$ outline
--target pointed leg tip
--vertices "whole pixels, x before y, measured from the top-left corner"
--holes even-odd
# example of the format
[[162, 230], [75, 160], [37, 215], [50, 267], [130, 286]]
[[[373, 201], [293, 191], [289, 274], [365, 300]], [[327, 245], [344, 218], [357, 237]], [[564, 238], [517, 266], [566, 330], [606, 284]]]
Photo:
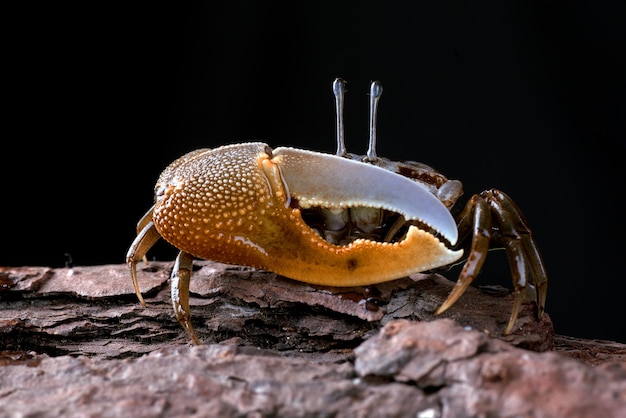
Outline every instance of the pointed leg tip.
[[543, 307], [538, 307], [537, 315], [537, 319], [540, 321], [545, 313], [545, 308]]
[[434, 316], [438, 316], [446, 311], [448, 307], [446, 305], [445, 308], [443, 304], [434, 312]]
[[455, 285], [455, 286], [446, 299], [435, 312], [434, 315], [437, 316], [443, 313], [451, 307], [461, 297], [465, 290], [467, 286], [461, 286]]
[[143, 297], [141, 292], [138, 287], [137, 289], [136, 287], [136, 295], [138, 300], [142, 307], [146, 307], [147, 305], [144, 298]]
[[194, 329], [189, 320], [182, 320], [184, 321], [179, 321], [185, 330], [191, 341], [193, 345], [198, 346], [203, 344], [197, 336]]
[[521, 292], [517, 292], [513, 305], [512, 311], [507, 325], [505, 330], [503, 334], [508, 335], [512, 332], [522, 306], [523, 297]]
[[510, 335], [513, 329], [513, 326], [515, 321], [510, 321], [507, 325], [507, 326], [504, 332], [503, 333], [504, 336], [506, 336]]

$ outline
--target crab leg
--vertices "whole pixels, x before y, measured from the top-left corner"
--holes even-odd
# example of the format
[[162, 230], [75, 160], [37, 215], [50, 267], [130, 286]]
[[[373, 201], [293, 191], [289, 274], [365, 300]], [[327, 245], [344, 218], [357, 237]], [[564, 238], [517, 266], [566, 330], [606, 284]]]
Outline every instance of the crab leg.
[[[521, 309], [522, 304], [527, 294], [534, 292], [534, 297], [538, 307], [538, 319], [544, 314], [547, 289], [547, 278], [543, 262], [522, 213], [512, 200], [504, 193], [496, 189], [490, 189], [472, 197], [458, 217], [458, 229], [461, 243], [471, 233], [473, 237], [468, 258], [454, 288], [446, 300], [434, 314], [439, 315], [451, 306], [464, 292], [479, 272], [486, 257], [491, 242], [495, 242], [504, 246], [509, 262], [513, 283], [514, 302], [511, 315], [504, 332], [505, 336], [511, 332]], [[492, 230], [492, 223], [496, 226]]]
[[455, 303], [473, 281], [480, 271], [487, 256], [491, 235], [491, 229], [492, 223], [490, 209], [485, 199], [478, 195], [474, 195], [468, 202], [459, 216], [459, 222], [458, 227], [461, 240], [471, 232], [472, 237], [472, 241], [469, 253], [458, 279], [454, 287], [448, 297], [436, 311], [434, 315], [438, 315], [442, 313]]
[[533, 290], [538, 309], [537, 315], [540, 319], [545, 309], [545, 302], [547, 291], [547, 277], [544, 265], [537, 249], [536, 244], [521, 212], [509, 196], [498, 190], [492, 189], [482, 193], [487, 197], [494, 216], [501, 233], [498, 239], [505, 247], [511, 268], [515, 298], [513, 310], [505, 332], [506, 335], [511, 331], [525, 297], [525, 290]]
[[[147, 306], [142, 296], [139, 285], [136, 266], [138, 262], [144, 259], [147, 252], [161, 237], [152, 221], [147, 222], [143, 222], [146, 218], [144, 216], [137, 226], [144, 225], [131, 245], [127, 253], [126, 261], [131, 271], [132, 280], [136, 294], [142, 306]], [[152, 208], [148, 213], [152, 214]]]
[[537, 246], [533, 238], [529, 235], [524, 235], [522, 239], [525, 249], [525, 253], [529, 260], [534, 280], [533, 284], [536, 292], [535, 298], [538, 309], [537, 314], [539, 318], [544, 314], [547, 294], [547, 276], [543, 262]]
[[193, 263], [193, 256], [188, 253], [181, 251], [178, 255], [171, 274], [171, 296], [174, 312], [178, 321], [190, 337], [195, 345], [201, 345], [200, 341], [197, 337], [193, 328], [190, 317], [189, 294], [190, 278], [191, 278]]
[[138, 222], [136, 228], [138, 235], [152, 220], [154, 208], [154, 204], [141, 218]]

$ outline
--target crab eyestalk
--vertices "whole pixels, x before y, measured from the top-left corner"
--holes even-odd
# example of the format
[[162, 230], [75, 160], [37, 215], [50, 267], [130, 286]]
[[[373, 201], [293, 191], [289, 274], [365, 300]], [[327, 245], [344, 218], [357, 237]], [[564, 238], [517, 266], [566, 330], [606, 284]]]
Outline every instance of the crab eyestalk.
[[366, 160], [368, 162], [375, 162], [378, 158], [376, 152], [376, 127], [378, 107], [378, 103], [383, 91], [381, 82], [373, 81], [370, 90], [370, 110], [369, 119], [370, 123], [369, 144]]
[[[369, 140], [367, 153], [362, 161], [372, 163], [378, 160], [376, 149], [377, 131], [377, 123], [378, 103], [382, 95], [383, 89], [382, 84], [378, 81], [372, 81], [370, 88], [369, 125]], [[333, 93], [335, 97], [336, 111], [336, 129], [337, 147], [336, 156], [347, 156], [347, 150], [345, 145], [344, 126], [344, 109], [345, 87], [346, 82], [340, 78], [336, 78], [333, 82]]]
[[333, 83], [333, 92], [335, 97], [336, 109], [336, 128], [337, 148], [336, 155], [344, 157], [347, 152], [344, 137], [344, 108], [345, 86], [346, 82], [340, 78], [336, 78]]

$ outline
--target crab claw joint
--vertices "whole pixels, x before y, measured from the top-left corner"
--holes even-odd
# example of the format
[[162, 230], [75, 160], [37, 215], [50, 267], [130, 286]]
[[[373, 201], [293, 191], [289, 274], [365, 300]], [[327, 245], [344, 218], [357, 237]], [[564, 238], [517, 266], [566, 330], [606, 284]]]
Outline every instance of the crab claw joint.
[[359, 286], [384, 282], [452, 263], [461, 257], [462, 251], [453, 251], [432, 233], [411, 224], [403, 240], [396, 242], [380, 242], [359, 238], [345, 245], [336, 245], [328, 242], [303, 221], [301, 210], [313, 207], [340, 209], [355, 207], [380, 208], [400, 214], [408, 221], [427, 225], [452, 246], [457, 242], [457, 230], [455, 222], [447, 208], [429, 191], [414, 181], [376, 166], [332, 155], [285, 147], [273, 149], [263, 143], [245, 143], [191, 152], [173, 163], [163, 172], [156, 186], [156, 199], [152, 219], [159, 234], [178, 249], [200, 258], [265, 269], [298, 281], [327, 286]]

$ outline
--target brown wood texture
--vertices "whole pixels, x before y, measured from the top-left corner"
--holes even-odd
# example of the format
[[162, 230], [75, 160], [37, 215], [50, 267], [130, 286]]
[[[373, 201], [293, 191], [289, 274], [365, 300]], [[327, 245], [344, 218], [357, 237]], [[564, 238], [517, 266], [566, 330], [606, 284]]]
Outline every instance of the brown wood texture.
[[626, 411], [626, 345], [609, 341], [585, 340], [555, 335], [549, 313], [537, 322], [532, 304], [524, 306], [512, 335], [502, 336], [512, 305], [511, 294], [487, 292], [472, 288], [448, 311], [439, 317], [432, 316], [454, 284], [440, 275], [420, 275], [366, 288], [324, 288], [296, 282], [265, 271], [204, 261], [197, 262], [191, 287], [192, 321], [203, 346], [194, 346], [174, 317], [169, 292], [169, 275], [173, 263], [155, 262], [139, 265], [139, 277], [147, 308], [138, 303], [126, 265], [91, 266], [62, 269], [39, 267], [0, 268], [0, 416], [372, 416], [600, 416], [615, 416]]

